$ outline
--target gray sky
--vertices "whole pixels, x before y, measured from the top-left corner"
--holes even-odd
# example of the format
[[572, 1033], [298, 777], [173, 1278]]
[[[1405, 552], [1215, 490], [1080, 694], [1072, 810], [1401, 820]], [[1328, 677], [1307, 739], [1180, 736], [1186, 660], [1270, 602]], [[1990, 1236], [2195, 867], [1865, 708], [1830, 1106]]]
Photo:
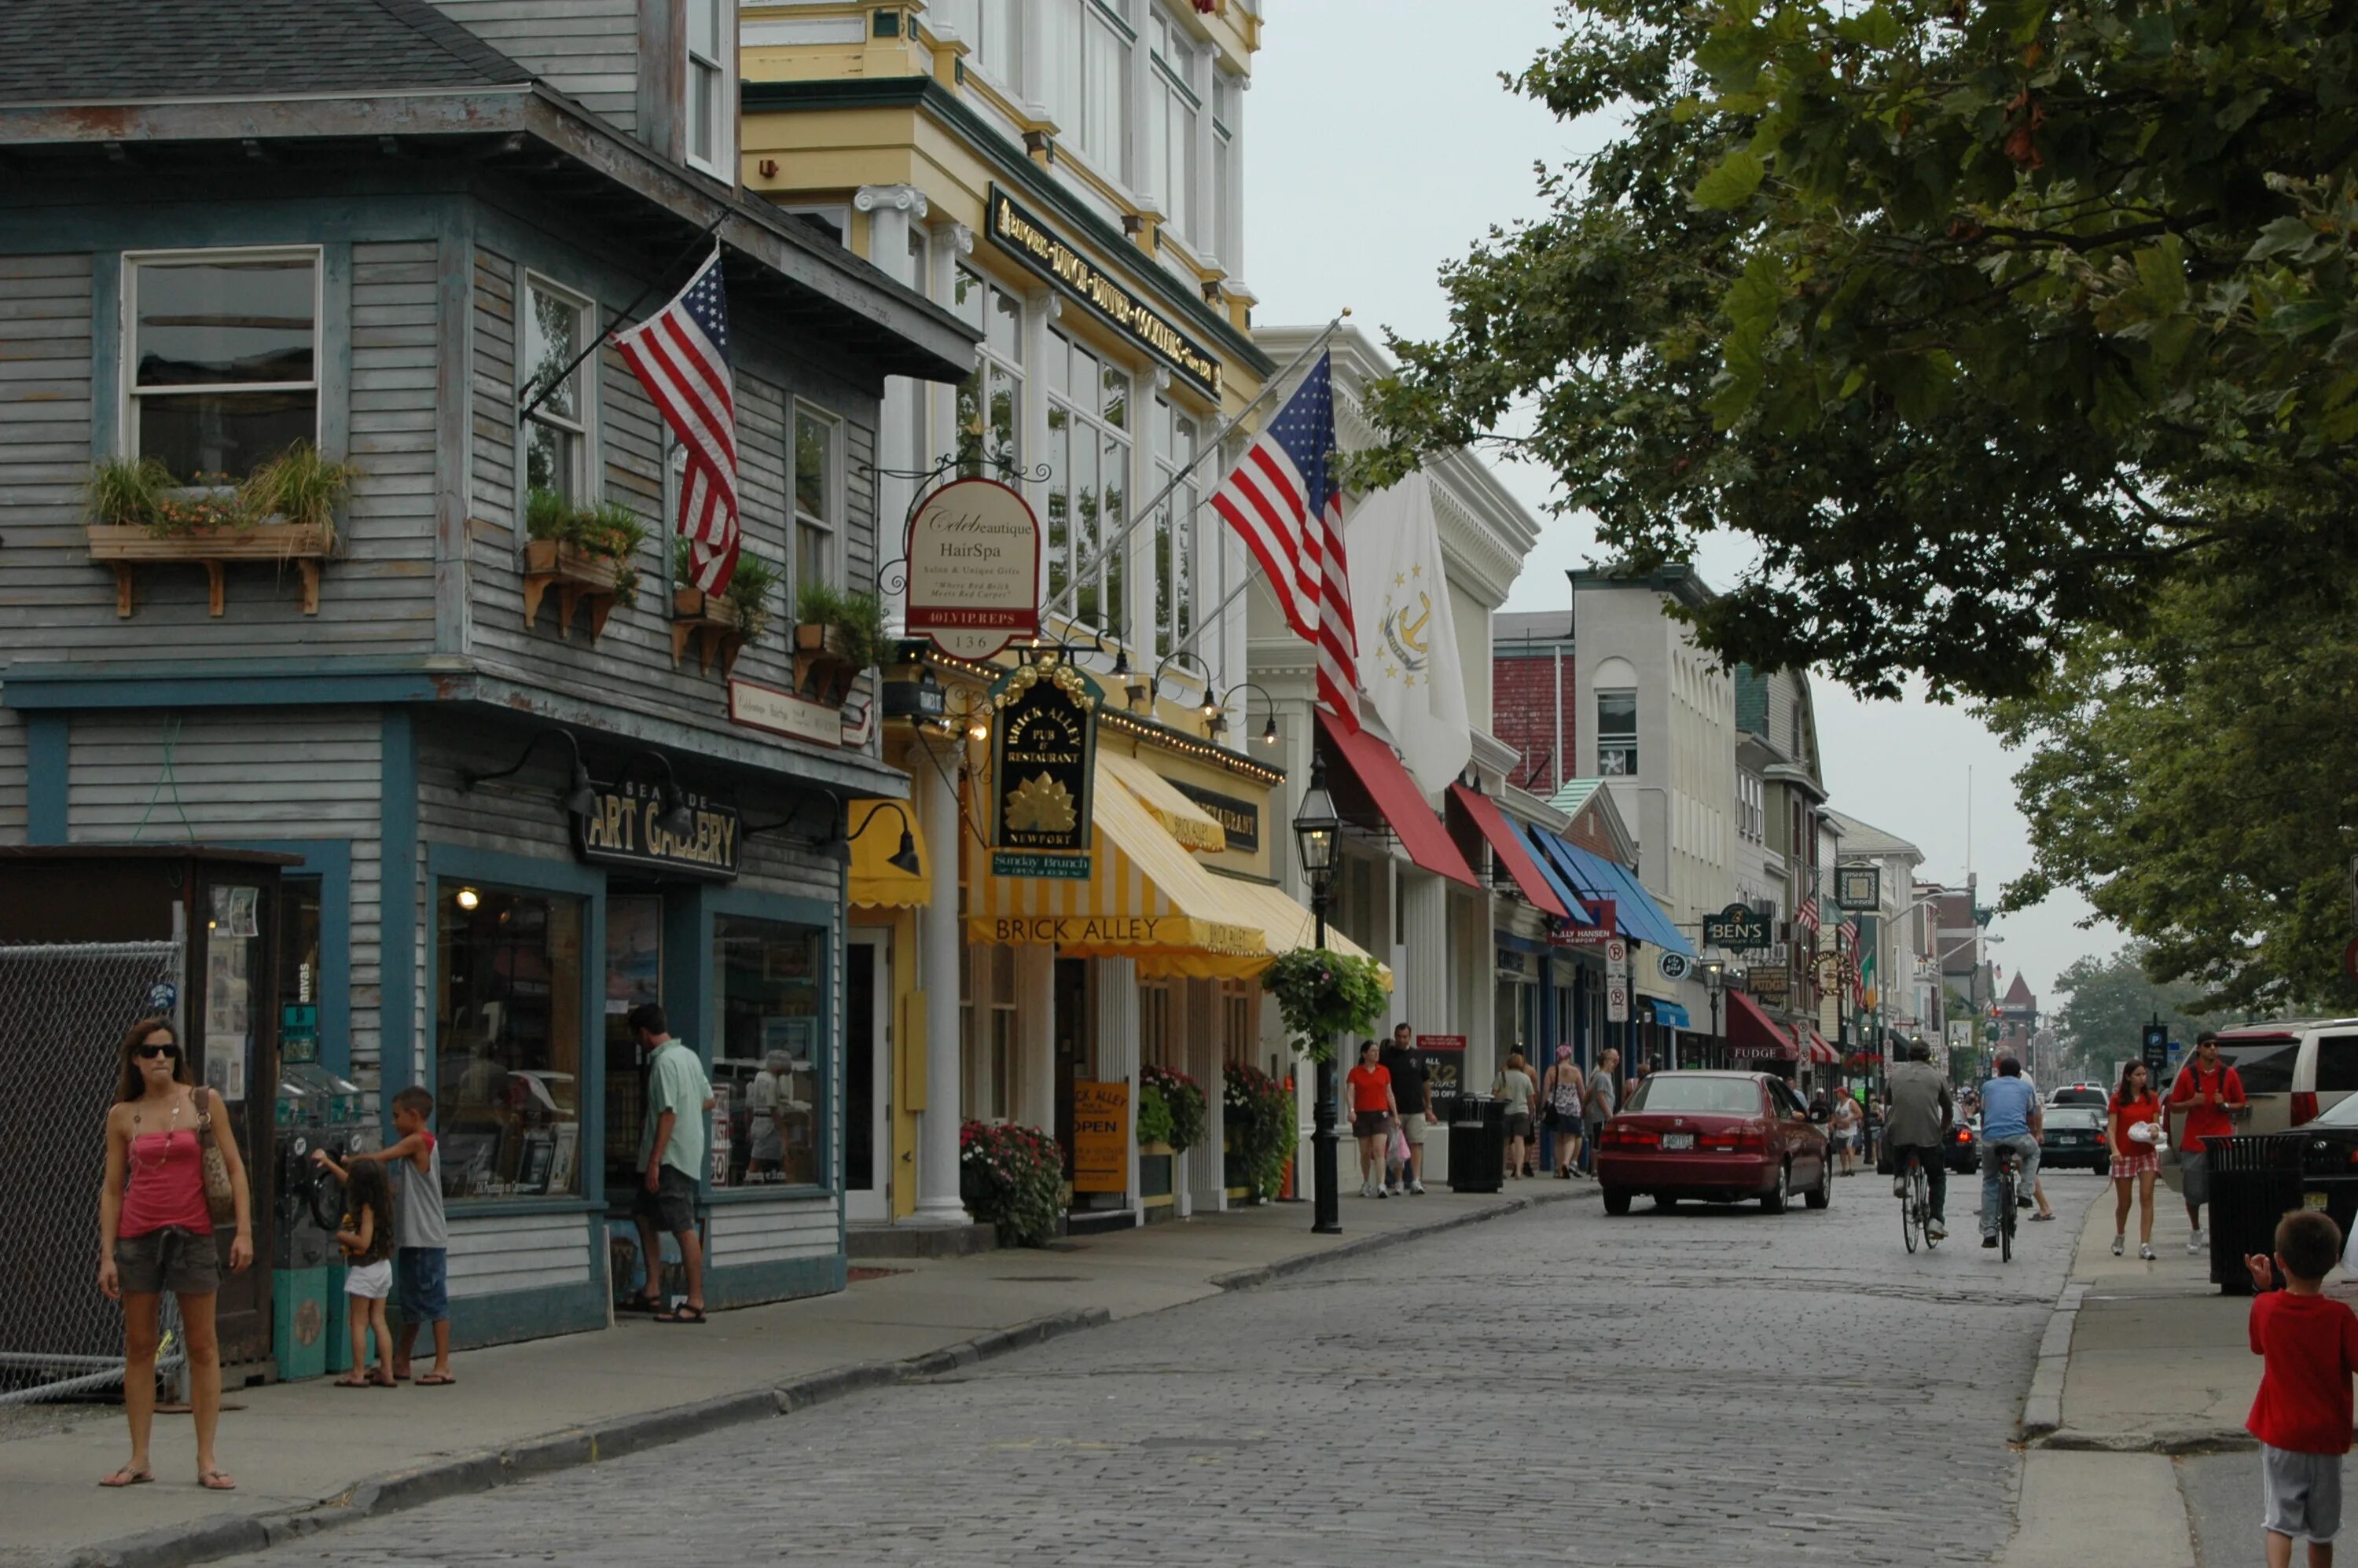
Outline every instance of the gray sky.
[[[1603, 131], [1560, 125], [1543, 108], [1506, 92], [1496, 74], [1520, 69], [1555, 37], [1553, 0], [1477, 0], [1485, 26], [1433, 27], [1431, 0], [1272, 0], [1246, 114], [1244, 279], [1259, 293], [1259, 323], [1322, 322], [1347, 304], [1364, 330], [1434, 337], [1447, 327], [1437, 270], [1496, 225], [1541, 212], [1531, 165], [1563, 160]], [[1834, 806], [1914, 842], [1925, 852], [1924, 876], [1953, 881], [1977, 871], [1986, 903], [2029, 861], [2026, 825], [2014, 807], [2011, 759], [1968, 713], [1922, 700], [1869, 704], [1823, 680], [1814, 683], [1826, 778]], [[2121, 939], [2113, 928], [2079, 929], [2090, 908], [2074, 893], [1993, 924], [2004, 941], [1994, 956], [2009, 979], [2019, 965], [2043, 999], [2060, 968], [2086, 952], [2109, 952]], [[1542, 536], [1507, 602], [1509, 610], [1555, 609], [1565, 602], [1564, 569], [1588, 561], [1595, 536], [1584, 519], [1544, 519]], [[1700, 563], [1707, 579], [1724, 584], [1738, 575], [1749, 555], [1738, 539], [1708, 541]], [[1494, 467], [1536, 513], [1552, 488], [1545, 473], [1493, 457]]]

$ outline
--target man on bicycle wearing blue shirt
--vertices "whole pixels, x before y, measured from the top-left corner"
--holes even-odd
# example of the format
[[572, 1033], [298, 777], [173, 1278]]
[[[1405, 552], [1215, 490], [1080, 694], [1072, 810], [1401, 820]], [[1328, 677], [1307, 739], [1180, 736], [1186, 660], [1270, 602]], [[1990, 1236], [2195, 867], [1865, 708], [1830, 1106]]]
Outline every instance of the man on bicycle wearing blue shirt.
[[2018, 1157], [2017, 1194], [2028, 1194], [2035, 1185], [2039, 1166], [2042, 1119], [2036, 1089], [2021, 1076], [2020, 1062], [2010, 1056], [2000, 1056], [1996, 1063], [1997, 1076], [1984, 1086], [1982, 1093], [1981, 1166], [1983, 1176], [1981, 1223], [1984, 1248], [1998, 1247], [2001, 1151], [2011, 1149]]
[[1885, 1127], [1885, 1141], [1895, 1174], [1895, 1195], [1905, 1197], [1907, 1163], [1912, 1154], [1926, 1174], [1930, 1209], [1928, 1233], [1933, 1241], [1945, 1238], [1946, 1157], [1945, 1143], [1955, 1115], [1952, 1097], [1946, 1076], [1931, 1065], [1931, 1049], [1919, 1038], [1909, 1044], [1907, 1061], [1894, 1067], [1889, 1074], [1889, 1106]]

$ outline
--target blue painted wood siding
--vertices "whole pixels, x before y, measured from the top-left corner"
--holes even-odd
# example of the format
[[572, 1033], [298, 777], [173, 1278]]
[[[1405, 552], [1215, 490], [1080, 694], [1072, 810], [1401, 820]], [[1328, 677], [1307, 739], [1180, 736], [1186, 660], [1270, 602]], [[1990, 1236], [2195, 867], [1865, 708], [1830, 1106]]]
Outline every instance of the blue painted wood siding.
[[639, 124], [639, 0], [434, 0], [438, 6], [496, 49], [627, 133], [634, 133]]

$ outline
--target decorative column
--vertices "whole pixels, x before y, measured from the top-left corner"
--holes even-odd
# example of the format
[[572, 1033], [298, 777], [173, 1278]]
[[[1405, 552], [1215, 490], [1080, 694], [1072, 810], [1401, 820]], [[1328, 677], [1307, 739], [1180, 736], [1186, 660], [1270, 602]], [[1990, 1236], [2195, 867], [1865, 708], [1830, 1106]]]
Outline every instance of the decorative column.
[[[922, 294], [928, 293], [928, 279], [915, 275], [909, 254], [910, 225], [924, 221], [929, 211], [926, 196], [913, 185], [900, 184], [860, 187], [851, 200], [855, 210], [868, 215], [869, 261], [889, 276]], [[915, 450], [914, 413], [926, 395], [925, 387], [906, 377], [887, 377], [879, 435], [878, 467], [907, 474], [926, 466], [932, 455]], [[896, 555], [901, 527], [915, 494], [915, 481], [886, 472], [877, 477], [879, 526], [886, 544], [878, 556]]]
[[1096, 965], [1094, 1069], [1100, 1082], [1124, 1081], [1128, 1086], [1131, 1129], [1124, 1134], [1125, 1189], [1135, 1224], [1144, 1224], [1139, 1181], [1134, 1123], [1138, 1089], [1140, 1013], [1135, 959], [1103, 957], [1092, 961]]
[[1399, 1010], [1416, 1033], [1472, 1034], [1467, 1022], [1451, 1019], [1448, 1007], [1451, 946], [1447, 925], [1448, 896], [1443, 878], [1420, 869], [1401, 865], [1399, 871], [1403, 906], [1405, 975], [1395, 978], [1404, 979], [1406, 995]]
[[925, 995], [925, 1092], [918, 1135], [917, 1206], [911, 1222], [921, 1225], [964, 1225], [970, 1222], [960, 1196], [959, 1148], [961, 1083], [958, 908], [961, 821], [956, 781], [964, 746], [922, 740], [917, 744], [936, 750], [933, 759], [914, 758], [913, 786], [930, 855], [930, 903], [917, 912], [919, 977]]

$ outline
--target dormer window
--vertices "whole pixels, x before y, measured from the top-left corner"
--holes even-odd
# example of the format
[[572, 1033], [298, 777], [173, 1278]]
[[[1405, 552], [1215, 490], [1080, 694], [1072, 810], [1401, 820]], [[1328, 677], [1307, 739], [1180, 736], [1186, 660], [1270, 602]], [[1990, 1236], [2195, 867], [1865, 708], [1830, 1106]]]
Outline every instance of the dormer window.
[[725, 0], [687, 0], [686, 154], [689, 164], [734, 185], [734, 43], [733, 11]]

